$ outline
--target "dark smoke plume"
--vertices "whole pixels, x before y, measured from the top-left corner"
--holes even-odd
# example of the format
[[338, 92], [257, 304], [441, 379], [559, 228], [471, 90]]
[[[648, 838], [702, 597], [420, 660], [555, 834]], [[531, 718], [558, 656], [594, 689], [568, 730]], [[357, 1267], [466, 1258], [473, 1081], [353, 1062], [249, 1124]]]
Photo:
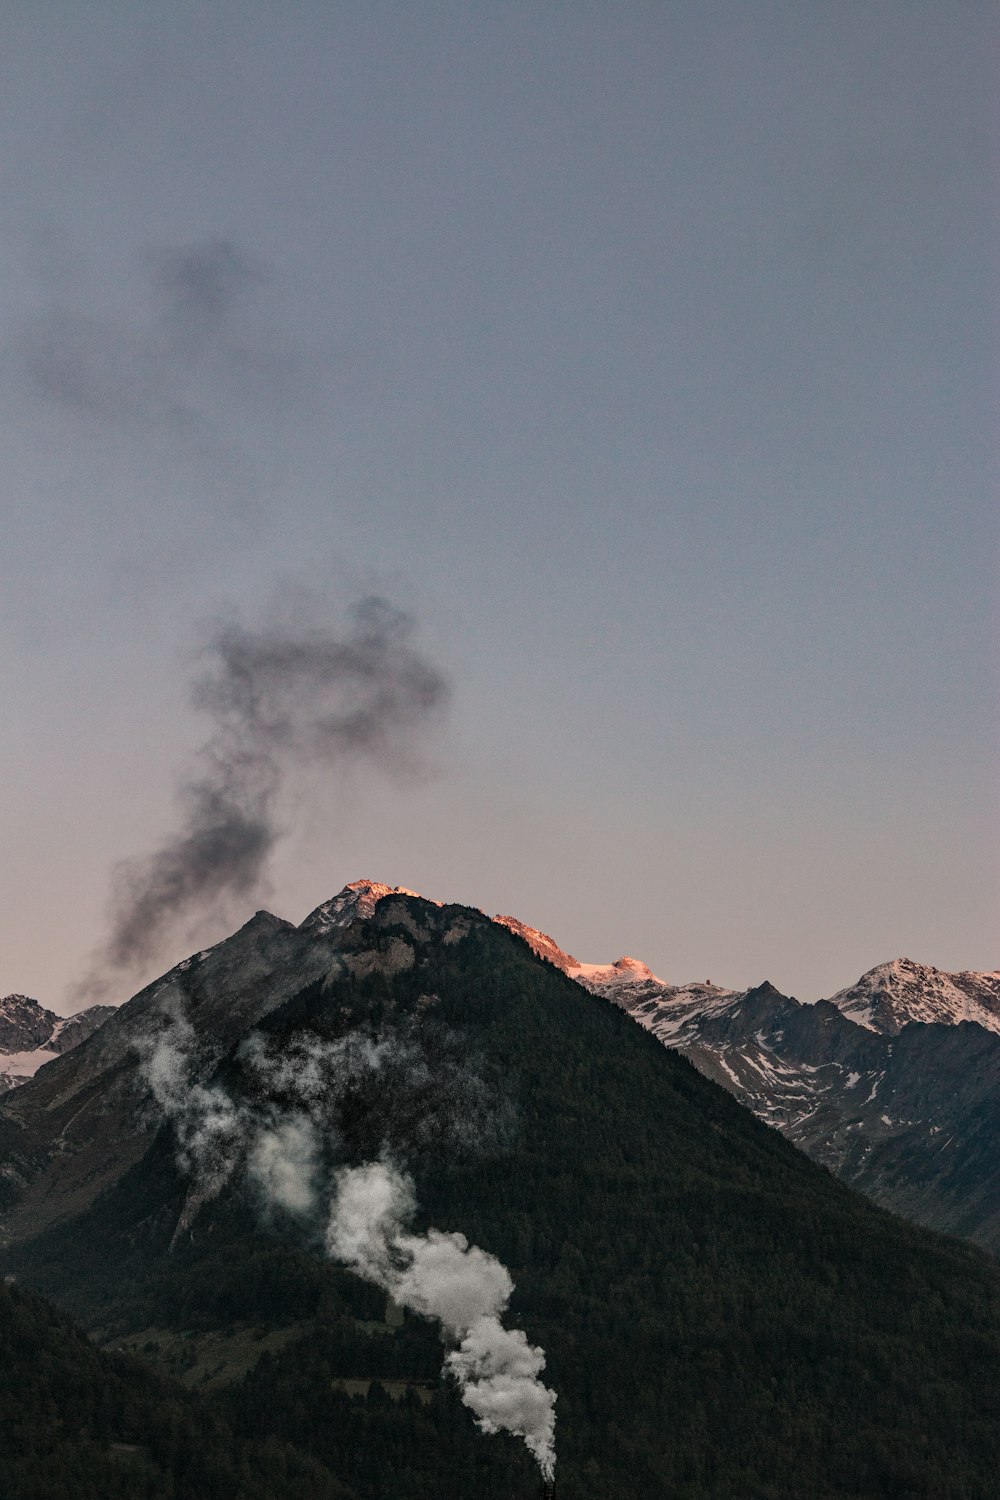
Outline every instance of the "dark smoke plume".
[[174, 337], [188, 344], [205, 339], [228, 317], [240, 293], [246, 286], [262, 279], [262, 273], [238, 247], [228, 240], [218, 239], [198, 244], [161, 251], [150, 258], [153, 281], [161, 296], [163, 304], [161, 315], [168, 330], [172, 329]]
[[[265, 885], [269, 858], [279, 837], [278, 798], [288, 773], [298, 765], [342, 770], [355, 763], [374, 764], [391, 773], [412, 765], [415, 736], [445, 705], [449, 691], [443, 675], [412, 645], [413, 619], [381, 598], [367, 597], [350, 608], [344, 633], [308, 626], [251, 630], [232, 624], [219, 630], [205, 650], [212, 664], [193, 684], [193, 702], [214, 721], [214, 732], [200, 753], [197, 769], [179, 787], [180, 827], [151, 855], [126, 862], [117, 873], [112, 931], [97, 971], [138, 972], [159, 955], [176, 928], [202, 927], [258, 894]], [[91, 992], [103, 988], [97, 976], [87, 985]]]
[[24, 371], [34, 389], [59, 405], [114, 426], [164, 429], [189, 440], [204, 440], [218, 425], [217, 403], [209, 391], [243, 394], [248, 375], [265, 367], [272, 381], [283, 363], [242, 314], [245, 293], [265, 279], [262, 271], [233, 243], [221, 239], [149, 253], [145, 258], [142, 296], [127, 302], [116, 316], [73, 305], [55, 305], [22, 325], [13, 343]]

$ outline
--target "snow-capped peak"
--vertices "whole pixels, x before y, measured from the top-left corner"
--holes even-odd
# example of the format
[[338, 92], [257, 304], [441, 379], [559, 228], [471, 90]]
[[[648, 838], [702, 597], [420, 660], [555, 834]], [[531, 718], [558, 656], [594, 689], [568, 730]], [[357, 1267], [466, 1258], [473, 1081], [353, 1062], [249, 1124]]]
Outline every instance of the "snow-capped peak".
[[353, 920], [370, 918], [379, 902], [387, 896], [398, 895], [417, 897], [418, 893], [401, 886], [391, 886], [366, 879], [360, 879], [349, 883], [336, 895], [320, 905], [301, 923], [299, 929], [320, 935], [335, 928], [347, 926]]
[[609, 965], [586, 964], [576, 964], [567, 971], [572, 978], [576, 979], [587, 987], [619, 986], [623, 984], [651, 984], [666, 988], [666, 982], [661, 979], [643, 962], [625, 954]]
[[963, 1021], [975, 1022], [989, 1030], [1000, 1033], [1000, 971], [947, 973], [904, 957], [874, 966], [854, 984], [829, 997], [845, 1016], [870, 1030], [894, 1035], [910, 1022], [956, 1024]]
[[633, 984], [652, 984], [663, 987], [663, 982], [640, 960], [624, 955], [613, 963], [604, 965], [582, 963], [560, 947], [551, 936], [522, 922], [513, 916], [497, 914], [493, 920], [523, 938], [536, 954], [548, 961], [588, 988], [616, 987]]

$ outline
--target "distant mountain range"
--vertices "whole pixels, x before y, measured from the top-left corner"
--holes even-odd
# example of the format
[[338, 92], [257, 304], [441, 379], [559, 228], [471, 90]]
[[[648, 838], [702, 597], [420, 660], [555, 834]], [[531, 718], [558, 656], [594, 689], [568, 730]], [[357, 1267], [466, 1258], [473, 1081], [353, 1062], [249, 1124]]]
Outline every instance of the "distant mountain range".
[[[627, 956], [605, 965], [581, 963], [548, 935], [512, 916], [497, 916], [494, 920], [525, 940], [535, 953], [590, 991], [612, 1002], [818, 1161], [877, 1202], [919, 1222], [1000, 1249], [1000, 972], [950, 974], [905, 958], [880, 964], [826, 1001], [805, 1005], [766, 984], [738, 992], [704, 982], [675, 985], [661, 980], [641, 961]], [[113, 1008], [96, 1006], [63, 1020], [25, 996], [0, 999], [0, 1090], [22, 1084], [43, 1064], [80, 1043], [113, 1014]], [[321, 939], [371, 915], [388, 896], [416, 896], [407, 889], [359, 879], [318, 908], [298, 931]], [[180, 973], [201, 965], [201, 954], [180, 966]], [[166, 980], [151, 988], [162, 997]]]
[[[339, 1500], [537, 1500], [541, 1478], [524, 1442], [475, 1421], [420, 1300], [393, 1305], [364, 1262], [387, 1204], [375, 1198], [345, 1240], [330, 1239], [330, 1215], [358, 1174], [404, 1172], [413, 1190], [412, 1233], [434, 1253], [464, 1256], [462, 1276], [509, 1278], [513, 1353], [530, 1367], [541, 1350], [555, 1402], [559, 1500], [750, 1497], [761, 1500], [993, 1500], [1000, 1398], [1000, 1267], [978, 1248], [926, 1233], [851, 1192], [626, 1014], [630, 1000], [671, 1005], [646, 967], [630, 962], [586, 970], [522, 927], [358, 881], [295, 926], [262, 911], [230, 938], [181, 962], [0, 1101], [0, 1273], [67, 1306], [104, 1343], [142, 1358], [194, 1391], [215, 1466], [213, 1481], [189, 1478], [157, 1396], [124, 1423], [102, 1397], [83, 1407], [87, 1348], [58, 1333], [72, 1358], [61, 1372], [49, 1337], [34, 1344], [24, 1325], [47, 1317], [31, 1299], [0, 1295], [0, 1354], [6, 1319], [17, 1329], [21, 1363], [0, 1361], [0, 1405], [32, 1439], [35, 1409], [48, 1447], [21, 1467], [12, 1494], [96, 1493], [50, 1476], [100, 1462], [159, 1466], [143, 1493], [334, 1496]], [[892, 1037], [860, 1027], [832, 1005], [799, 1008], [764, 987], [740, 998], [767, 1040], [771, 1012], [830, 1014], [859, 1037], [900, 1048], [914, 1027]], [[679, 1006], [723, 1007], [735, 998], [710, 986], [689, 986]], [[835, 1054], [847, 1093], [861, 1092], [865, 1058]], [[478, 1347], [441, 1327], [449, 1360]], [[921, 1030], [996, 1038], [975, 1022]], [[94, 1381], [128, 1381], [119, 1363], [92, 1367]], [[403, 1236], [391, 1252], [406, 1268], [414, 1239]], [[489, 1380], [493, 1345], [484, 1345], [477, 1369]], [[253, 1444], [276, 1476], [256, 1471]], [[176, 1410], [195, 1434], [191, 1405]], [[378, 1275], [400, 1274], [391, 1256]]]
[[805, 1005], [766, 984], [739, 992], [704, 983], [668, 985], [637, 959], [624, 957], [609, 965], [582, 964], [547, 935], [510, 917], [498, 917], [542, 957], [594, 993], [613, 1001], [666, 1045], [683, 1053], [696, 1067], [813, 1157], [881, 1204], [930, 1227], [971, 1238], [1000, 1251], [1000, 972], [948, 974], [905, 958], [879, 965], [827, 1000]]
[[42, 1065], [76, 1046], [101, 1025], [114, 1012], [114, 1007], [95, 1005], [68, 1017], [61, 1017], [41, 1006], [37, 1000], [17, 994], [0, 997], [0, 1092], [18, 1086], [33, 1076]]
[[895, 1035], [911, 1023], [959, 1024], [967, 1020], [1000, 1034], [1000, 972], [962, 972], [951, 974], [904, 958], [879, 965], [869, 971], [854, 985], [835, 994], [830, 1000], [845, 1016], [870, 1029], [889, 1035]]

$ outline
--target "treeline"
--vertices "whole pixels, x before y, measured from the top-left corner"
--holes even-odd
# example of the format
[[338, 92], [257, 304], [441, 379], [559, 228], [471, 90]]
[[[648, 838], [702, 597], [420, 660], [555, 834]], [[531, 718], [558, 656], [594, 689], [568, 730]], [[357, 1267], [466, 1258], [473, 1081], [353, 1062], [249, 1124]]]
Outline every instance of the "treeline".
[[[510, 1316], [549, 1356], [545, 1378], [558, 1392], [559, 1500], [993, 1500], [1000, 1451], [1000, 1267], [984, 1253], [915, 1229], [851, 1193], [611, 1006], [583, 992], [503, 929], [476, 922], [463, 942], [421, 942], [414, 967], [305, 992], [266, 1023], [275, 1036], [303, 1027], [322, 1035], [412, 1012], [461, 1032], [477, 1062], [515, 1105], [514, 1133], [458, 1157], [426, 1145], [411, 1153], [424, 1223], [461, 1231], [506, 1262], [517, 1284]], [[411, 1316], [396, 1330], [378, 1326], [385, 1306], [377, 1293], [296, 1242], [289, 1225], [262, 1233], [237, 1189], [202, 1213], [193, 1239], [167, 1255], [171, 1163], [165, 1146], [85, 1217], [25, 1248], [19, 1263], [87, 1316], [138, 1328], [157, 1322], [198, 1332], [243, 1321], [273, 1327], [307, 1323], [306, 1337], [263, 1359], [240, 1384], [202, 1400], [197, 1413], [208, 1433], [229, 1433], [236, 1455], [261, 1442], [308, 1465], [309, 1483], [338, 1481], [359, 1500], [464, 1500], [535, 1495], [537, 1476], [518, 1441], [479, 1434], [451, 1388], [439, 1380], [441, 1349], [434, 1329]], [[372, 1153], [388, 1117], [364, 1100], [346, 1132], [345, 1151], [356, 1158]], [[378, 940], [414, 943], [411, 932], [383, 929]], [[364, 1397], [343, 1387], [350, 1380], [375, 1382]]]
[[13, 1285], [0, 1287], [0, 1494], [7, 1500], [246, 1500], [351, 1500], [350, 1492], [307, 1453], [272, 1435], [235, 1433], [218, 1410], [212, 1410], [135, 1361], [98, 1351], [66, 1316], [41, 1299]]

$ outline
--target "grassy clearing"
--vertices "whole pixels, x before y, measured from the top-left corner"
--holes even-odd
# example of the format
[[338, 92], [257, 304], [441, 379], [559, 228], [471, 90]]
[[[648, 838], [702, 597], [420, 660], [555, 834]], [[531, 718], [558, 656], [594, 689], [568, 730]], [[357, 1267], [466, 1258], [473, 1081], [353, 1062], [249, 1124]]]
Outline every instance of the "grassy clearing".
[[156, 1365], [190, 1389], [210, 1390], [237, 1383], [253, 1369], [266, 1351], [275, 1354], [302, 1337], [311, 1325], [302, 1323], [276, 1330], [247, 1326], [203, 1333], [187, 1332], [151, 1327], [112, 1341], [106, 1347], [136, 1355]]

